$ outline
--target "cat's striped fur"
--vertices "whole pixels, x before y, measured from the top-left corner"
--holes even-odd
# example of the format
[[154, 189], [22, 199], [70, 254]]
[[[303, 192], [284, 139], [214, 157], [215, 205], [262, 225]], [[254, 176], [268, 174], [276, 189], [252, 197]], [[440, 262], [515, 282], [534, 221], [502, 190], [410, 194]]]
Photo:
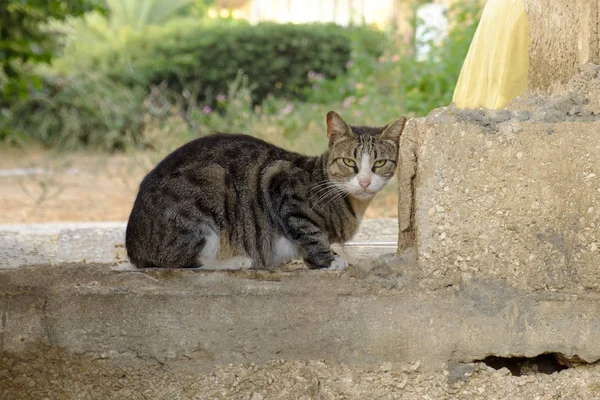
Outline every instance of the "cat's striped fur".
[[302, 257], [313, 268], [343, 269], [348, 264], [330, 250], [330, 244], [348, 241], [356, 232], [365, 209], [372, 197], [393, 176], [396, 166], [399, 138], [406, 120], [402, 118], [384, 128], [350, 127], [333, 111], [327, 117], [329, 144], [327, 151], [320, 156], [310, 157], [287, 151], [251, 136], [234, 134], [214, 134], [190, 142], [171, 153], [144, 178], [130, 216], [126, 233], [126, 248], [132, 263], [139, 267], [195, 267], [209, 269], [263, 268], [276, 266], [292, 258]]

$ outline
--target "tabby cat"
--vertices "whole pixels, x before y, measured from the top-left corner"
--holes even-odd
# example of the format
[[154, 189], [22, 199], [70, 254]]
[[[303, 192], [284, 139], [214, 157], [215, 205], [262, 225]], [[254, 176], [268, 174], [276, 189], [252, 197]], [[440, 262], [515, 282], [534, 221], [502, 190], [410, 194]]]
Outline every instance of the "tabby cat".
[[400, 137], [407, 119], [401, 118], [382, 128], [348, 125], [336, 112], [328, 112], [327, 117], [328, 150], [320, 156], [307, 156], [284, 150], [254, 137], [240, 134], [215, 134], [194, 140], [177, 149], [162, 161], [143, 179], [128, 222], [126, 233], [126, 249], [131, 262], [138, 267], [197, 268], [211, 270], [262, 268], [273, 267], [302, 256], [310, 268], [344, 269], [348, 262], [333, 252], [329, 245], [348, 241], [355, 234], [367, 206], [375, 194], [381, 190], [395, 173]]

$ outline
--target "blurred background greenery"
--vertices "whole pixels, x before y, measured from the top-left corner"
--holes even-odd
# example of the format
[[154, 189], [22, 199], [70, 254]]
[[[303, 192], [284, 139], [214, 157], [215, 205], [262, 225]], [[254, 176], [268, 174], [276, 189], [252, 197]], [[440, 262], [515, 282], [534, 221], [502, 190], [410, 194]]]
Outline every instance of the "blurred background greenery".
[[[255, 4], [269, 1], [167, 0], [3, 0], [0, 9], [0, 142], [11, 145], [40, 144], [49, 148], [72, 149], [88, 148], [111, 151], [137, 148], [170, 148], [192, 138], [215, 131], [246, 132], [295, 150], [313, 154], [321, 151], [325, 145], [324, 116], [328, 110], [338, 110], [350, 123], [382, 125], [401, 116], [424, 116], [433, 108], [449, 104], [465, 56], [479, 19], [481, 0], [451, 0], [445, 13], [449, 29], [442, 35], [414, 35], [415, 30], [429, 26], [416, 11], [427, 2], [414, 0], [394, 0], [394, 15], [368, 21], [365, 17], [369, 2], [340, 24], [318, 22], [282, 23], [257, 19], [260, 8]], [[425, 57], [416, 53], [425, 46], [429, 51]]]

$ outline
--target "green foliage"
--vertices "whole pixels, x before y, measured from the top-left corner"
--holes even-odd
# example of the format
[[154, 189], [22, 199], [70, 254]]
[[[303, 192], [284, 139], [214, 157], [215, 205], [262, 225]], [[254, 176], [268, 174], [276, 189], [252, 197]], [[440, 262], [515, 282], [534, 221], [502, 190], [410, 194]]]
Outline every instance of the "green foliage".
[[39, 80], [29, 76], [23, 68], [29, 64], [44, 63], [49, 63], [54, 56], [57, 44], [57, 33], [46, 30], [48, 22], [55, 20], [64, 20], [71, 16], [79, 16], [89, 11], [96, 10], [103, 10], [101, 4], [103, 0], [3, 0], [0, 10], [0, 106], [12, 99], [26, 95], [29, 88], [28, 84], [33, 83], [39, 85]]
[[5, 140], [32, 139], [48, 146], [77, 147], [82, 145], [106, 149], [119, 149], [134, 145], [166, 149], [196, 136], [218, 131], [250, 133], [287, 148], [313, 154], [320, 152], [327, 143], [323, 120], [327, 111], [336, 110], [351, 124], [383, 125], [403, 115], [418, 116], [427, 114], [431, 109], [449, 104], [462, 64], [478, 22], [480, 9], [478, 0], [463, 0], [449, 11], [451, 31], [444, 42], [434, 48], [427, 59], [419, 60], [414, 56], [415, 40], [411, 35], [400, 35], [392, 29], [386, 32], [364, 26], [345, 28], [329, 25], [285, 25], [261, 24], [254, 26], [238, 21], [199, 21], [191, 18], [170, 19], [160, 26], [147, 25], [141, 34], [132, 31], [98, 40], [92, 45], [83, 41], [71, 48], [44, 73], [43, 89], [29, 98], [20, 100], [4, 111], [4, 122], [0, 117], [0, 141], [4, 132]]
[[0, 137], [3, 130], [10, 140], [31, 140], [50, 147], [75, 148], [81, 145], [109, 150], [124, 147], [143, 131], [145, 115], [147, 111], [144, 106], [144, 91], [139, 88], [131, 90], [99, 76], [91, 75], [71, 78], [44, 77], [41, 90], [15, 102], [5, 114], [4, 124], [0, 123]]
[[[405, 105], [407, 109], [414, 112], [418, 115], [425, 115], [432, 109], [450, 104], [457, 81], [471, 42], [478, 25], [482, 8], [480, 0], [465, 0], [451, 4], [448, 14], [450, 25], [450, 31], [444, 42], [439, 45], [431, 43], [432, 50], [427, 59], [422, 61], [416, 60], [408, 54], [402, 58], [402, 62], [396, 69], [392, 69], [392, 74], [395, 70], [398, 76], [404, 80], [405, 92]], [[413, 42], [413, 46], [418, 44]]]
[[177, 14], [180, 16], [191, 16], [195, 18], [202, 18], [206, 16], [210, 8], [215, 6], [218, 0], [192, 0], [192, 2], [185, 7], [178, 10]]
[[71, 39], [68, 43], [65, 50], [66, 54], [73, 54], [77, 52], [89, 53], [89, 49], [98, 49], [103, 50], [115, 44], [132, 36], [142, 36], [152, 27], [159, 26], [167, 22], [179, 12], [194, 4], [194, 0], [104, 0], [109, 11], [108, 15], [98, 12], [87, 13], [84, 18], [74, 19], [68, 24], [59, 27], [71, 30]]
[[149, 33], [143, 37], [133, 39], [123, 46], [98, 57], [91, 63], [105, 69], [108, 77], [132, 87], [157, 85], [166, 82], [170, 89], [180, 92], [193, 80], [202, 86], [202, 97], [210, 104], [216, 95], [226, 92], [228, 84], [236, 78], [241, 69], [255, 87], [253, 94], [255, 102], [259, 103], [270, 93], [279, 96], [302, 97], [304, 93], [303, 89], [309, 85], [308, 72], [321, 74], [327, 78], [334, 78], [343, 74], [350, 55], [351, 47], [349, 38], [343, 28], [332, 24], [282, 25], [265, 23], [254, 26], [244, 23], [227, 22], [210, 25], [176, 25]]
[[[449, 11], [450, 32], [442, 44], [430, 43], [432, 50], [425, 60], [418, 60], [413, 49], [426, 43], [416, 43], [413, 35], [400, 35], [391, 31], [385, 44], [385, 51], [382, 57], [376, 58], [359, 47], [352, 56], [352, 64], [347, 73], [335, 80], [325, 80], [316, 82], [307, 101], [325, 104], [344, 100], [343, 108], [351, 108], [352, 104], [359, 103], [364, 111], [395, 107], [398, 112], [419, 116], [425, 115], [432, 109], [450, 104], [457, 80], [480, 17], [481, 7], [479, 0], [467, 0], [453, 4]], [[420, 22], [416, 18], [413, 22], [413, 31]]]

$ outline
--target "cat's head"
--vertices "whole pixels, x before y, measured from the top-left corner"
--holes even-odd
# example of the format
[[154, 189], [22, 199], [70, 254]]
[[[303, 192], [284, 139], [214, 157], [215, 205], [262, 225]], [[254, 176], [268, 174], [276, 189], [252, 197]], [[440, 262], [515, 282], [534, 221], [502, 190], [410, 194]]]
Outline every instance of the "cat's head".
[[384, 127], [349, 126], [337, 113], [330, 111], [327, 115], [327, 131], [329, 139], [329, 151], [328, 174], [329, 178], [338, 188], [360, 200], [366, 200], [371, 198], [384, 187], [394, 174], [398, 159], [399, 140], [406, 122], [406, 118], [401, 118]]

